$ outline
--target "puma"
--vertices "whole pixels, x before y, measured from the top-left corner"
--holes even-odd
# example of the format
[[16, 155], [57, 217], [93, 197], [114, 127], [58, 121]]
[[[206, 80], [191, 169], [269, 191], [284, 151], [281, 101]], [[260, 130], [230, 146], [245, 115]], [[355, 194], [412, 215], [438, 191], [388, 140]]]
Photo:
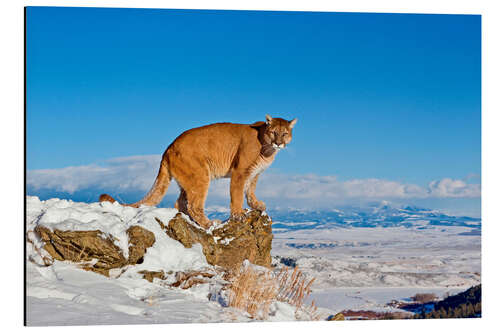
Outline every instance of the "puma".
[[[140, 201], [126, 206], [138, 207], [142, 205], [154, 206], [161, 202], [173, 177], [180, 187], [180, 194], [175, 205], [176, 209], [188, 215], [202, 227], [207, 229], [213, 224], [206, 216], [204, 212], [204, 205], [211, 179], [219, 178], [230, 178], [231, 218], [241, 221], [244, 217], [243, 200], [245, 195], [250, 208], [262, 211], [266, 209], [266, 205], [255, 197], [255, 189], [259, 175], [272, 163], [277, 152], [289, 144], [292, 138], [292, 129], [296, 124], [297, 118], [290, 121], [280, 118], [276, 118], [266, 115], [266, 121], [261, 121], [251, 124], [218, 123], [188, 130], [176, 138], [163, 154], [158, 174], [150, 191]], [[106, 194], [101, 194], [99, 201], [116, 202], [113, 198]]]

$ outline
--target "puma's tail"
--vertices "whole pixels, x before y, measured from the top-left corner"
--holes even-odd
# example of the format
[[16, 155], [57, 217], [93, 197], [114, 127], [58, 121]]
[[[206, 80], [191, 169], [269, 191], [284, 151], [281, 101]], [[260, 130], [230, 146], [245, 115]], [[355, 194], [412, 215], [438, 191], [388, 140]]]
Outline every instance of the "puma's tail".
[[[153, 206], [159, 204], [166, 193], [170, 183], [171, 177], [167, 162], [165, 158], [162, 158], [160, 168], [158, 174], [152, 187], [148, 193], [139, 201], [135, 203], [129, 204], [122, 204], [126, 206], [137, 207], [142, 205]], [[101, 194], [99, 198], [99, 202], [108, 201], [113, 203], [117, 201], [107, 194]]]

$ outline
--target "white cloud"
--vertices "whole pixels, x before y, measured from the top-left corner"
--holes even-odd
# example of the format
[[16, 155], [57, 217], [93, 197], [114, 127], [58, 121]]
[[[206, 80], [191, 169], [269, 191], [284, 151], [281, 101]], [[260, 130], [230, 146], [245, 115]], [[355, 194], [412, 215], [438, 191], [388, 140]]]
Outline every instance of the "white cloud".
[[65, 192], [71, 194], [79, 190], [95, 188], [102, 189], [113, 189], [117, 191], [147, 191], [153, 183], [156, 176], [161, 158], [161, 155], [148, 155], [144, 156], [134, 156], [117, 158], [108, 160], [101, 165], [95, 164], [80, 166], [73, 166], [57, 169], [28, 170], [27, 175], [27, 186], [35, 190], [42, 189], [48, 189]]
[[333, 176], [304, 175], [296, 176], [265, 174], [262, 178], [258, 187], [264, 196], [297, 199], [344, 199], [348, 198], [357, 199], [365, 199], [370, 200], [424, 198], [469, 198], [480, 197], [481, 191], [479, 184], [469, 184], [462, 180], [455, 180], [447, 178], [430, 182], [426, 188], [415, 184], [406, 184], [394, 181], [374, 178], [356, 179], [342, 181]]
[[466, 198], [480, 197], [481, 193], [481, 189], [480, 184], [469, 184], [462, 180], [456, 180], [449, 178], [444, 178], [444, 179], [432, 181], [429, 185], [429, 193], [432, 197], [445, 198], [459, 198], [468, 197]]
[[[431, 181], [426, 187], [413, 184], [406, 184], [395, 181], [373, 178], [362, 179], [340, 180], [335, 176], [321, 176], [313, 174], [297, 175], [275, 174], [268, 171], [261, 176], [257, 188], [258, 197], [276, 202], [301, 201], [319, 204], [342, 203], [358, 201], [377, 200], [443, 198], [476, 198], [481, 196], [480, 184], [470, 184], [463, 180], [447, 178]], [[80, 190], [92, 189], [107, 190], [113, 193], [120, 193], [138, 191], [146, 193], [153, 183], [157, 173], [161, 159], [160, 155], [124, 157], [112, 159], [100, 164], [41, 170], [30, 170], [27, 174], [27, 186], [33, 190], [46, 189], [65, 192], [71, 194]], [[229, 199], [229, 180], [225, 179], [212, 182], [209, 193], [209, 198]], [[177, 186], [172, 186], [168, 193], [177, 192]]]

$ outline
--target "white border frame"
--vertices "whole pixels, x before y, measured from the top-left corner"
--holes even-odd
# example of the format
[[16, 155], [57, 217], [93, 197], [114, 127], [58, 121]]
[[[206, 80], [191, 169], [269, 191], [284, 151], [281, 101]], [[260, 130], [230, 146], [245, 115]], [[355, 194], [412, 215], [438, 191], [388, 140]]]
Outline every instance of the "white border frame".
[[[22, 232], [23, 228], [24, 133], [24, 39], [24, 6], [124, 7], [145, 8], [226, 9], [309, 11], [416, 13], [481, 14], [483, 35], [482, 78], [482, 212], [483, 225], [482, 250], [483, 315], [482, 319], [343, 322], [302, 322], [280, 323], [223, 324], [143, 325], [113, 326], [71, 326], [71, 331], [82, 332], [87, 330], [133, 332], [137, 330], [160, 331], [171, 330], [221, 332], [264, 330], [269, 331], [281, 330], [348, 331], [392, 331], [421, 332], [425, 330], [436, 331], [489, 331], [490, 326], [498, 324], [497, 315], [498, 288], [496, 278], [500, 275], [496, 256], [499, 252], [497, 237], [500, 221], [497, 207], [499, 200], [499, 139], [500, 110], [498, 101], [499, 89], [498, 83], [500, 54], [499, 49], [500, 18], [497, 1], [429, 0], [410, 1], [396, 0], [346, 0], [342, 1], [296, 0], [281, 1], [275, 0], [236, 1], [166, 0], [126, 0], [22, 1], [8, 0], [1, 4], [0, 16], [2, 49], [0, 66], [1, 78], [1, 122], [0, 133], [2, 161], [0, 182], [3, 186], [0, 192], [3, 211], [8, 213], [2, 215], [2, 280], [3, 292], [1, 314], [7, 321], [2, 326], [10, 331], [23, 329], [23, 246]], [[66, 326], [65, 327], [28, 328], [48, 332], [67, 330]]]

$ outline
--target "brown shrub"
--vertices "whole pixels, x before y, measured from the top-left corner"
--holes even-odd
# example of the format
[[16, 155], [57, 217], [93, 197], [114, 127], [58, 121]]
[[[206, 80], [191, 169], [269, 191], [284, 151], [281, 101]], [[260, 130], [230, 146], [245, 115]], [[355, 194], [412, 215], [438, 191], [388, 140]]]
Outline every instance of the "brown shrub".
[[229, 290], [229, 306], [244, 310], [250, 314], [252, 318], [263, 319], [267, 319], [271, 304], [275, 301], [285, 302], [296, 307], [296, 311], [300, 310], [304, 311], [311, 320], [319, 320], [321, 317], [313, 300], [310, 306], [304, 306], [304, 300], [308, 297], [311, 292], [311, 286], [315, 279], [308, 280], [301, 271], [296, 266], [291, 274], [285, 266], [277, 275], [268, 270], [256, 270], [250, 265], [242, 265], [239, 271], [233, 272], [229, 279], [230, 283]]
[[[279, 273], [277, 277], [279, 285], [278, 291], [277, 298], [280, 301], [286, 302], [297, 307], [297, 309], [301, 308], [306, 297], [308, 297], [311, 292], [311, 286], [315, 279], [315, 277], [308, 281], [301, 271], [300, 271], [296, 265], [291, 275], [287, 267], [283, 267]], [[314, 307], [314, 304], [311, 305]]]
[[426, 303], [434, 301], [438, 298], [435, 293], [418, 293], [412, 297], [410, 298], [415, 302], [422, 303]]
[[270, 306], [275, 299], [277, 294], [277, 288], [274, 277], [271, 271], [258, 271], [253, 269], [251, 265], [242, 265], [241, 269], [232, 274], [229, 289], [229, 306], [244, 310], [253, 318], [260, 319], [267, 319]]

